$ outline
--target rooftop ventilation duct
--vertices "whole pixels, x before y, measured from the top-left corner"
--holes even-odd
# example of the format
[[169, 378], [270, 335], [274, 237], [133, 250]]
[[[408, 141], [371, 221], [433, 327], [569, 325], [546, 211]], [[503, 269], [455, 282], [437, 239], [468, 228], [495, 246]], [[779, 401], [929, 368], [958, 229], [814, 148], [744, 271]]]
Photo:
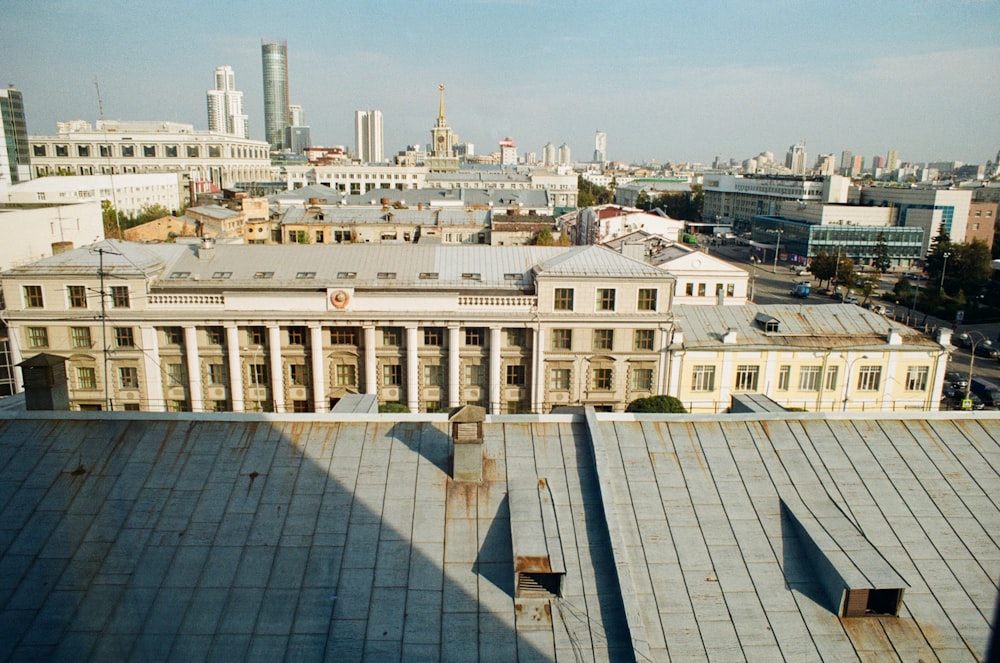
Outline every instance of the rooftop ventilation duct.
[[452, 479], [457, 481], [481, 482], [483, 472], [483, 423], [485, 419], [485, 409], [478, 406], [467, 405], [457, 410], [448, 420], [451, 424], [453, 448], [452, 465]]
[[508, 491], [515, 578], [515, 599], [548, 599], [561, 597], [566, 572], [552, 495], [546, 478], [539, 478], [533, 481], [515, 480], [510, 482]]

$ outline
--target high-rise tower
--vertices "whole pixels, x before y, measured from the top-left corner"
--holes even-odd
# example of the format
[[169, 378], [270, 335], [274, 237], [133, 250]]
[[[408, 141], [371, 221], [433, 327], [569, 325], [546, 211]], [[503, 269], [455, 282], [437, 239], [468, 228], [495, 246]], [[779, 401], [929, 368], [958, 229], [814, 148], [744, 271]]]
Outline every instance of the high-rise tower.
[[383, 144], [382, 113], [378, 110], [356, 110], [355, 122], [356, 155], [362, 163], [377, 163], [383, 161]]
[[0, 188], [31, 179], [28, 138], [22, 93], [11, 85], [6, 89], [0, 89]]
[[235, 79], [233, 70], [229, 65], [216, 67], [214, 78], [216, 88], [207, 92], [208, 121], [209, 131], [239, 136], [243, 138], [249, 138], [249, 131], [248, 120], [243, 110], [243, 92], [235, 90]]
[[803, 141], [790, 147], [786, 155], [785, 166], [790, 169], [792, 175], [805, 175], [807, 156], [805, 142]]
[[453, 156], [452, 150], [453, 138], [452, 130], [448, 124], [444, 112], [444, 93], [445, 87], [443, 84], [439, 86], [439, 114], [434, 127], [431, 131], [432, 135], [432, 140], [431, 151], [433, 156], [438, 157], [449, 157]]
[[600, 131], [595, 131], [595, 149], [594, 151], [593, 162], [603, 164], [606, 160], [606, 154], [607, 136], [606, 132]]
[[273, 149], [281, 150], [284, 146], [285, 127], [290, 126], [287, 49], [287, 41], [277, 42], [262, 39], [262, 51], [265, 137]]

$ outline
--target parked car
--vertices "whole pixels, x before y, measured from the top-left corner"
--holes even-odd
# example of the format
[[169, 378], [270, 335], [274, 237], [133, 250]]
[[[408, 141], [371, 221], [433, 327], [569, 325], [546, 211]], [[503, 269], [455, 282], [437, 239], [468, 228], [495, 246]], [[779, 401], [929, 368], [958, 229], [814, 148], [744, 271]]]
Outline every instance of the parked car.
[[968, 386], [968, 380], [960, 371], [950, 370], [945, 372], [945, 381], [947, 386], [950, 386], [964, 391]]
[[1000, 352], [992, 342], [988, 340], [984, 340], [975, 346], [974, 353], [975, 355], [989, 358], [997, 358]]
[[843, 298], [844, 303], [849, 304], [859, 304], [860, 299], [859, 301], [858, 297], [852, 294], [849, 294]]
[[956, 346], [956, 347], [967, 348], [971, 347], [972, 340], [968, 333], [963, 332], [959, 334], [952, 337], [952, 344]]

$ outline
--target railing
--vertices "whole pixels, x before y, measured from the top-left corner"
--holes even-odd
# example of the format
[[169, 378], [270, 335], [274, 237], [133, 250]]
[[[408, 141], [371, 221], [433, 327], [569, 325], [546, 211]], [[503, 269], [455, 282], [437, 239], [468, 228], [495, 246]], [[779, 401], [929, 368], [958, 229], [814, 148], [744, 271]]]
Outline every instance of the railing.
[[481, 307], [501, 307], [524, 308], [533, 308], [537, 306], [537, 297], [531, 296], [499, 296], [477, 295], [471, 295], [469, 296], [459, 296], [458, 301], [458, 306]]
[[218, 294], [150, 294], [147, 302], [151, 306], [223, 306], [225, 303], [224, 295]]

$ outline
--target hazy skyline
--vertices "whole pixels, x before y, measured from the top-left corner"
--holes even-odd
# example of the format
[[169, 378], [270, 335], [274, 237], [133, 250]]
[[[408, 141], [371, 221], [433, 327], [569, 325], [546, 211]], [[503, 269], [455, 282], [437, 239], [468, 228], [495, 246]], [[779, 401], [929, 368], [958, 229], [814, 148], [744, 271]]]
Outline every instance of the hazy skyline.
[[473, 2], [268, 3], [255, 0], [227, 5], [181, 0], [169, 3], [39, 1], [28, 3], [0, 0], [4, 21], [4, 81], [23, 91], [30, 135], [54, 135], [57, 121], [98, 118], [95, 78], [99, 80], [106, 119], [173, 120], [207, 128], [205, 97], [217, 65], [232, 65], [254, 139], [264, 140], [260, 42], [264, 38], [288, 41], [290, 102], [303, 105], [314, 144], [354, 146], [354, 110], [381, 109], [387, 158], [410, 144], [427, 144], [438, 107], [438, 83], [446, 84], [446, 116], [461, 140], [474, 143], [478, 155], [495, 151], [498, 140], [512, 136], [520, 153], [541, 151], [545, 142], [569, 143], [575, 160], [590, 160], [596, 130], [606, 131], [609, 160], [710, 161], [716, 156], [741, 160], [771, 150], [780, 161], [791, 144], [805, 140], [810, 167], [819, 154], [849, 150], [867, 160], [894, 148], [904, 162], [955, 160], [983, 164], [1000, 150], [1000, 66], [1000, 3], [994, 0], [881, 2], [715, 2], [670, 4], [657, 2], [575, 3], [496, 0]]

